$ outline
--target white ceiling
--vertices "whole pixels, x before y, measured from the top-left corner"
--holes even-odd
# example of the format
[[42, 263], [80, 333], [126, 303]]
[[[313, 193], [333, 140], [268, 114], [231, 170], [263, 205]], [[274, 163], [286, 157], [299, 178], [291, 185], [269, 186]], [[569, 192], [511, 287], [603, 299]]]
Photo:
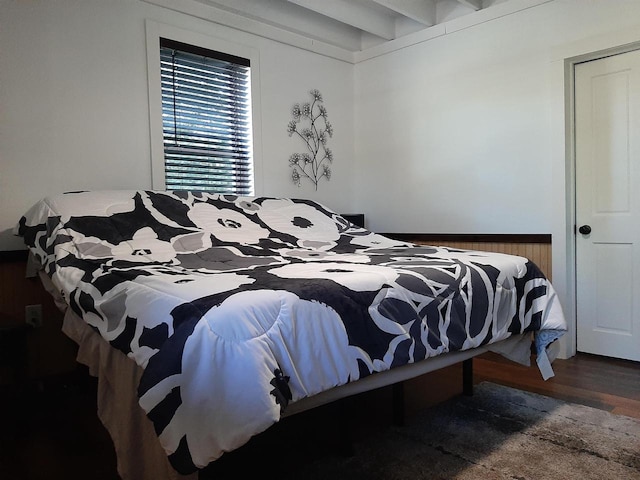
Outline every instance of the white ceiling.
[[240, 16], [263, 23], [352, 52], [357, 52], [386, 43], [449, 21], [516, 0], [200, 0], [201, 2]]
[[291, 45], [351, 63], [355, 63], [415, 44], [556, 0], [142, 0], [147, 2]]

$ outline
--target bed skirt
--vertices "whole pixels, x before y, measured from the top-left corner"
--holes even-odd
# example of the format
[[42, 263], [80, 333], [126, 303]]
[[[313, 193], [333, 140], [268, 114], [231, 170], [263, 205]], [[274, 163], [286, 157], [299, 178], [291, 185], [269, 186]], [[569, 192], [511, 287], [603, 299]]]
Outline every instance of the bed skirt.
[[152, 424], [138, 403], [137, 388], [143, 370], [123, 353], [111, 347], [103, 338], [70, 310], [66, 309], [62, 331], [79, 345], [77, 361], [87, 366], [91, 375], [98, 378], [97, 405], [97, 414], [113, 441], [117, 458], [117, 470], [123, 480], [198, 480], [198, 474], [182, 475], [176, 472], [170, 464], [167, 455], [161, 446]]

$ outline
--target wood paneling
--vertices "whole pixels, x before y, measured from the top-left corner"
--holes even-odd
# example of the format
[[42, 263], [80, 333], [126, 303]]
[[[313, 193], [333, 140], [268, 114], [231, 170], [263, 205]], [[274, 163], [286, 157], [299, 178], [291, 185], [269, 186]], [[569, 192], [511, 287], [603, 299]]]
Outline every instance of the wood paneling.
[[503, 253], [520, 256], [527, 258], [536, 264], [547, 277], [551, 280], [551, 244], [533, 243], [520, 243], [498, 242], [487, 243], [483, 242], [445, 242], [438, 245], [455, 248]]
[[11, 326], [24, 323], [24, 309], [25, 305], [36, 304], [42, 304], [46, 292], [41, 288], [38, 278], [26, 278], [26, 262], [21, 261], [0, 262], [0, 326]]
[[[42, 327], [28, 329], [26, 333], [27, 337], [28, 358], [27, 373], [30, 378], [40, 378], [50, 375], [70, 372], [76, 368], [75, 356], [77, 348], [75, 343], [63, 334], [61, 330], [63, 315], [55, 305], [52, 298], [43, 288], [38, 278], [26, 278], [26, 261], [0, 261], [0, 327], [10, 327], [25, 324], [25, 305], [42, 305], [43, 319]], [[5, 366], [0, 366], [0, 384], [7, 382], [11, 374]]]
[[551, 249], [551, 237], [547, 235], [441, 235], [415, 234], [384, 234], [390, 237], [414, 243], [425, 245], [442, 246], [454, 248], [503, 253], [525, 257], [535, 263], [548, 278], [552, 280]]

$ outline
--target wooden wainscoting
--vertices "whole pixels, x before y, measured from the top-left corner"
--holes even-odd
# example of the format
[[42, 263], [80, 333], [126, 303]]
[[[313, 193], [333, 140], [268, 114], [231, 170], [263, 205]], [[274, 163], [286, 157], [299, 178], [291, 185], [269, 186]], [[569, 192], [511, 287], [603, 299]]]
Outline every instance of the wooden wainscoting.
[[525, 257], [535, 263], [548, 278], [552, 280], [551, 247], [551, 235], [525, 234], [518, 235], [510, 234], [501, 235], [463, 234], [414, 234], [390, 233], [384, 235], [396, 239], [424, 245], [444, 246], [454, 248], [485, 251], [503, 253]]
[[[0, 328], [6, 336], [7, 330], [22, 329], [26, 338], [27, 354], [26, 365], [22, 365], [25, 375], [32, 379], [39, 379], [48, 376], [71, 372], [77, 367], [75, 359], [77, 347], [61, 330], [63, 314], [56, 306], [50, 294], [46, 292], [38, 277], [26, 278], [27, 262], [25, 252], [0, 252]], [[25, 318], [25, 309], [26, 305], [42, 305], [42, 326], [36, 328], [26, 327]], [[12, 382], [11, 378], [16, 367], [9, 364], [12, 359], [0, 355], [0, 386]]]

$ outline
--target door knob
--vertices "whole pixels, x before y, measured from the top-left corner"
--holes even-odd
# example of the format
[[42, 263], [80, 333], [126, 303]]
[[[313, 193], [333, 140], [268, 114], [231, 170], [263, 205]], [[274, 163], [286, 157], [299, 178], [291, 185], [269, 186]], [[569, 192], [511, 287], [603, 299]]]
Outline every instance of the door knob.
[[581, 225], [578, 230], [580, 234], [586, 235], [590, 234], [592, 230], [590, 226], [591, 225]]

